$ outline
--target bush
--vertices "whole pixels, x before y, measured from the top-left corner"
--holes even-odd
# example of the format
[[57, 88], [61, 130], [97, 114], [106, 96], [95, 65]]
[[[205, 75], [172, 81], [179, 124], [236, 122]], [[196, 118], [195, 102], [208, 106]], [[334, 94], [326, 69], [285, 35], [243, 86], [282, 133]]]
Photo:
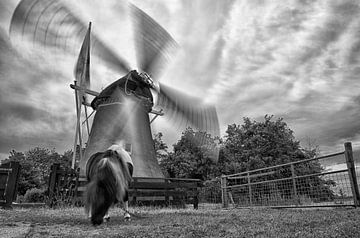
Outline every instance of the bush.
[[25, 202], [34, 203], [40, 203], [45, 202], [46, 197], [45, 192], [46, 194], [46, 190], [42, 189], [34, 188], [27, 190], [24, 196], [24, 200]]
[[204, 181], [203, 183], [203, 187], [201, 188], [200, 197], [201, 202], [216, 203], [221, 203], [221, 187], [220, 178], [213, 178], [215, 179]]
[[24, 195], [17, 195], [16, 198], [15, 203], [24, 203], [25, 202]]

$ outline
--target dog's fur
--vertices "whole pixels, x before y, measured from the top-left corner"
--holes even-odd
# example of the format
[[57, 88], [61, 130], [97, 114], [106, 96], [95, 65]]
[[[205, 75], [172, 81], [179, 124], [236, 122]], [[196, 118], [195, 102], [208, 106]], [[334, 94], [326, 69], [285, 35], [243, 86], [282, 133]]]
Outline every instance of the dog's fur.
[[111, 150], [107, 150], [107, 151], [94, 154], [89, 160], [87, 166], [87, 177], [89, 182], [87, 186], [87, 190], [85, 196], [85, 212], [91, 216], [91, 221], [93, 225], [100, 225], [103, 221], [104, 216], [106, 215], [111, 205], [119, 202], [123, 202], [126, 193], [128, 189], [128, 185], [131, 180], [131, 176], [128, 169], [127, 165], [119, 154], [115, 151]]

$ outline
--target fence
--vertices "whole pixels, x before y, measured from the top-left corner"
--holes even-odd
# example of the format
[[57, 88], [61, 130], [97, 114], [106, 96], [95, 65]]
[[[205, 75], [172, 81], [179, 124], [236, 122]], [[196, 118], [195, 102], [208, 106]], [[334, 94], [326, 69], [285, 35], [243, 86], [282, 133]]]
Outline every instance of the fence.
[[[194, 208], [198, 208], [200, 180], [194, 179], [157, 178], [134, 177], [129, 186], [129, 201], [134, 205], [171, 205], [184, 206], [186, 202], [193, 204]], [[87, 179], [79, 177], [79, 173], [73, 169], [67, 170], [61, 169], [59, 164], [53, 164], [51, 168], [48, 189], [48, 205], [51, 207], [56, 205], [67, 204], [78, 205], [82, 204], [82, 197], [86, 187]]]
[[64, 204], [67, 205], [71, 204], [74, 205], [78, 200], [78, 196], [79, 176], [77, 171], [72, 169], [62, 169], [58, 163], [54, 163], [51, 167], [48, 185], [48, 194], [47, 205], [51, 207]]
[[20, 170], [20, 166], [18, 162], [7, 162], [9, 163], [1, 164], [0, 167], [0, 206], [5, 207], [11, 207], [12, 202], [16, 199], [17, 187], [17, 183], [19, 176]]
[[[293, 162], [244, 172], [230, 175], [222, 176], [221, 180], [222, 200], [222, 206], [227, 208], [230, 204], [236, 207], [267, 206], [272, 207], [307, 207], [340, 206], [360, 206], [360, 200], [359, 189], [356, 176], [351, 142], [344, 143], [345, 151], [338, 153], [320, 157]], [[341, 155], [347, 165], [347, 169], [327, 170], [323, 169], [321, 161]]]
[[198, 188], [200, 185], [200, 180], [196, 179], [188, 179], [166, 178], [156, 178], [134, 177], [129, 187], [129, 198], [130, 202], [134, 205], [144, 204], [165, 205], [174, 205], [184, 207], [187, 202], [193, 204], [194, 209], [198, 209], [199, 197], [199, 192]]

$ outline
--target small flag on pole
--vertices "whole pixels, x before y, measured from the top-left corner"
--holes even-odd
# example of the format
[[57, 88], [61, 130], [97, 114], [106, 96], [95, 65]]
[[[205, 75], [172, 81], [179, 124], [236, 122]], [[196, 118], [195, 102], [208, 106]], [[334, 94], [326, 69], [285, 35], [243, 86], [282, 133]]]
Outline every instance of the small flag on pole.
[[89, 89], [90, 85], [90, 40], [91, 22], [89, 22], [89, 26], [85, 37], [81, 48], [77, 62], [75, 66], [74, 73], [75, 79], [77, 80], [78, 84], [78, 85], [83, 89], [79, 91], [79, 95], [80, 103], [87, 100], [86, 99], [85, 89]]

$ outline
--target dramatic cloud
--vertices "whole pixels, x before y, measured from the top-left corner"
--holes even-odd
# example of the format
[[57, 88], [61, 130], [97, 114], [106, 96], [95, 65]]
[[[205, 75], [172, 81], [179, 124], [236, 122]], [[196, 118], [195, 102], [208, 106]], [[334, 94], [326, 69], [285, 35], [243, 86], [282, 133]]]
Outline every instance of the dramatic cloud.
[[[247, 116], [259, 121], [266, 114], [282, 117], [294, 131], [297, 139], [306, 142], [307, 138], [315, 139], [324, 153], [341, 150], [344, 141], [352, 141], [356, 146], [360, 146], [360, 106], [359, 54], [360, 50], [360, 6], [358, 2], [349, 0], [315, 1], [293, 0], [289, 1], [237, 0], [228, 1], [208, 0], [186, 1], [168, 0], [131, 1], [159, 22], [175, 38], [181, 48], [162, 76], [161, 82], [177, 87], [182, 91], [204, 98], [206, 102], [215, 104], [218, 111], [222, 135], [230, 123], [242, 124], [242, 118]], [[74, 137], [75, 120], [74, 97], [69, 85], [73, 80], [72, 74], [76, 56], [36, 50], [25, 44], [19, 44], [10, 40], [8, 32], [11, 15], [18, 1], [9, 0], [0, 2], [0, 97], [2, 108], [0, 119], [0, 153], [8, 153], [11, 149], [24, 150], [35, 145], [53, 147], [59, 150], [71, 149]], [[93, 32], [115, 52], [128, 60], [132, 66], [136, 67], [131, 20], [126, 1], [75, 1], [65, 0], [65, 4], [85, 22], [93, 21]], [[94, 57], [91, 67], [92, 89], [99, 90], [123, 75], [108, 68]], [[170, 144], [176, 142], [179, 136], [164, 117], [156, 120], [153, 129], [162, 132]]]

